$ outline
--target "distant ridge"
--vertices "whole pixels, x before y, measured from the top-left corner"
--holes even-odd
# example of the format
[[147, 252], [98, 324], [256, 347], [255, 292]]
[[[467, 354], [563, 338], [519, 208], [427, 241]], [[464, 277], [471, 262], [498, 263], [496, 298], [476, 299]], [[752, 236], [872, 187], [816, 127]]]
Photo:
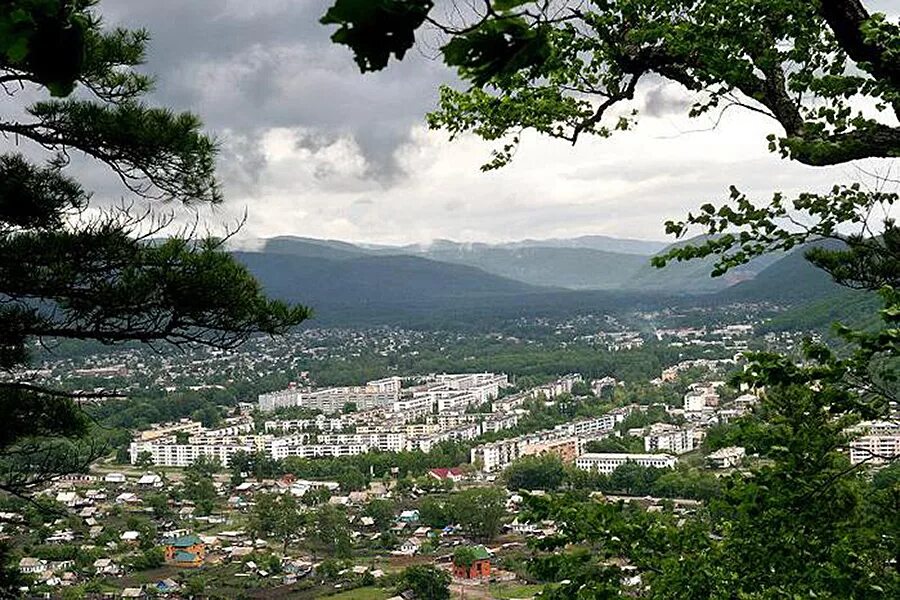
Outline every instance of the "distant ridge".
[[[585, 240], [551, 246], [468, 244], [439, 240], [426, 246], [363, 246], [346, 242], [283, 235], [261, 242], [259, 251], [236, 251], [233, 255], [250, 269], [270, 294], [286, 300], [308, 304], [328, 323], [357, 319], [367, 322], [404, 322], [413, 315], [426, 324], [443, 317], [461, 321], [507, 315], [565, 314], [574, 310], [635, 310], [639, 305], [654, 309], [671, 303], [716, 305], [738, 302], [768, 302], [788, 307], [829, 297], [841, 288], [803, 258], [803, 248], [786, 255], [765, 256], [723, 278], [711, 278], [712, 259], [675, 263], [661, 270], [651, 266], [647, 255], [612, 252], [577, 246]], [[681, 243], [701, 242], [698, 238]]]

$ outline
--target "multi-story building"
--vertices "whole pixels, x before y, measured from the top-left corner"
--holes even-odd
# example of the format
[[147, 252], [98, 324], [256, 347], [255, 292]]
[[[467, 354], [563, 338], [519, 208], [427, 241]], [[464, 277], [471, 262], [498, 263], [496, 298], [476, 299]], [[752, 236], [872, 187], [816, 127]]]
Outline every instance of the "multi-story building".
[[363, 386], [351, 386], [328, 388], [314, 391], [295, 388], [258, 395], [258, 405], [261, 411], [271, 411], [278, 408], [295, 406], [330, 413], [340, 412], [346, 405], [351, 404], [361, 411], [382, 406], [390, 405], [400, 398], [400, 378], [389, 378], [369, 382]]
[[860, 423], [851, 429], [850, 433], [858, 436], [850, 441], [850, 459], [852, 464], [858, 464], [863, 463], [879, 465], [888, 463], [900, 458], [900, 421], [880, 420], [882, 421], [868, 421]]
[[572, 463], [583, 451], [584, 441], [577, 437], [567, 437], [540, 441], [523, 445], [520, 449], [519, 456], [529, 456], [549, 454], [553, 454], [557, 456], [565, 463]]
[[583, 470], [597, 472], [603, 474], [611, 474], [618, 468], [628, 462], [632, 462], [644, 467], [661, 468], [674, 468], [677, 463], [677, 457], [665, 454], [642, 454], [610, 453], [584, 453], [575, 460], [576, 467]]
[[695, 427], [684, 427], [663, 423], [654, 423], [644, 430], [644, 448], [646, 452], [656, 452], [660, 451], [669, 452], [677, 455], [692, 451], [695, 446]]
[[317, 440], [319, 444], [332, 445], [361, 445], [376, 450], [387, 452], [399, 452], [405, 449], [407, 437], [405, 433], [389, 431], [387, 432], [382, 431], [380, 432], [354, 433], [352, 434], [327, 434], [319, 435]]

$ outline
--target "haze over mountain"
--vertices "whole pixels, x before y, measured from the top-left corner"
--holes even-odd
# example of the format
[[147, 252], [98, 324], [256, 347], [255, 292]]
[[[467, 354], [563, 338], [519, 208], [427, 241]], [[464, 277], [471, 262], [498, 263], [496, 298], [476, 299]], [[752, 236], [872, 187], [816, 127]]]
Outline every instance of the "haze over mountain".
[[[674, 263], [665, 269], [657, 269], [650, 264], [650, 256], [671, 247], [658, 242], [645, 242], [637, 240], [621, 240], [604, 236], [585, 236], [568, 240], [528, 240], [501, 244], [463, 243], [446, 240], [436, 240], [428, 244], [396, 246], [351, 244], [343, 241], [284, 236], [261, 241], [257, 244], [265, 253], [284, 254], [308, 258], [323, 258], [339, 260], [369, 256], [416, 256], [443, 263], [450, 263], [474, 267], [484, 272], [535, 286], [564, 288], [575, 290], [611, 290], [652, 291], [668, 294], [691, 294], [715, 292], [749, 279], [777, 260], [778, 256], [761, 257], [719, 279], [710, 277], [713, 259]], [[626, 248], [632, 252], [616, 252], [611, 248]], [[680, 241], [678, 245], [698, 241], [694, 240]], [[390, 266], [390, 260], [381, 266]]]
[[[806, 262], [801, 251], [760, 258], [724, 277], [710, 278], [712, 259], [677, 263], [660, 270], [649, 265], [649, 256], [600, 250], [558, 240], [553, 247], [530, 241], [499, 245], [465, 244], [443, 240], [424, 246], [384, 246], [360, 245], [339, 241], [284, 236], [263, 241], [258, 251], [237, 251], [233, 254], [259, 279], [269, 293], [280, 298], [312, 305], [325, 322], [365, 321], [398, 322], [415, 315], [422, 320], [449, 318], [466, 319], [475, 315], [512, 316], [643, 306], [650, 308], [703, 299], [703, 303], [744, 301], [801, 304], [829, 295], [838, 288], [827, 275]], [[615, 244], [615, 240], [603, 239], [601, 244]]]

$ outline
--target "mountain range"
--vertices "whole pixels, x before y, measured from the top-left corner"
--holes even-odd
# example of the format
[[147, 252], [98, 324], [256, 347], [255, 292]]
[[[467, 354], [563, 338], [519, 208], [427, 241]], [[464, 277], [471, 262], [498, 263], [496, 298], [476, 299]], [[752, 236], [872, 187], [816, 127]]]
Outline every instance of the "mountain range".
[[532, 240], [499, 244], [467, 243], [439, 240], [423, 245], [391, 246], [347, 243], [342, 241], [286, 236], [257, 241], [255, 251], [235, 251], [233, 255], [257, 277], [270, 295], [314, 307], [321, 322], [381, 321], [406, 323], [411, 319], [469, 319], [478, 314], [500, 317], [622, 307], [656, 306], [684, 301], [689, 297], [706, 302], [766, 301], [796, 304], [824, 297], [838, 289], [828, 276], [805, 261], [802, 251], [761, 257], [721, 278], [711, 278], [712, 259], [670, 264], [664, 270], [650, 266], [650, 257], [669, 248], [664, 243], [591, 236], [570, 239]]

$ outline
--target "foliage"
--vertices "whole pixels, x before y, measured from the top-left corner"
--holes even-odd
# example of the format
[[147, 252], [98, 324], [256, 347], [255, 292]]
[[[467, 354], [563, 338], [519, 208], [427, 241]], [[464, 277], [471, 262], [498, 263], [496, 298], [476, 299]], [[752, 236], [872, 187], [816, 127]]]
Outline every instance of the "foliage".
[[[427, 22], [447, 39], [441, 49], [443, 60], [472, 86], [463, 91], [442, 87], [440, 109], [428, 117], [431, 127], [447, 129], [453, 137], [470, 131], [486, 139], [505, 141], [485, 168], [501, 167], [511, 159], [523, 128], [575, 143], [582, 135], [608, 136], [633, 127], [638, 113], [632, 102], [639, 83], [657, 76], [695, 93], [691, 117], [734, 106], [768, 115], [784, 129], [784, 136], [770, 136], [771, 150], [808, 165], [836, 164], [868, 156], [897, 156], [900, 136], [889, 115], [900, 111], [900, 71], [896, 66], [897, 25], [882, 14], [870, 15], [861, 2], [851, 0], [810, 3], [799, 0], [735, 3], [724, 0], [650, 2], [646, 0], [617, 0], [560, 7], [539, 1], [508, 2], [488, 1], [481, 7], [458, 12], [450, 22], [430, 13]], [[345, 37], [337, 41], [350, 46], [363, 70], [386, 66], [388, 56], [371, 36], [359, 41]], [[344, 22], [365, 18], [366, 12], [340, 1]], [[380, 32], [412, 22], [385, 18], [368, 22]], [[862, 98], [876, 106], [875, 116], [859, 108], [855, 98]], [[413, 3], [394, 2], [411, 8]]]
[[450, 594], [449, 586], [451, 581], [450, 574], [431, 565], [416, 565], [406, 568], [403, 572], [397, 586], [398, 594], [411, 589], [417, 598], [426, 598], [434, 600], [450, 600]]
[[255, 502], [249, 520], [249, 528], [258, 536], [270, 536], [281, 541], [283, 550], [286, 551], [291, 540], [299, 535], [301, 527], [305, 524], [305, 518], [300, 505], [295, 496], [289, 493], [279, 494], [262, 493], [255, 496]]
[[336, 506], [328, 504], [322, 504], [312, 515], [310, 526], [310, 531], [317, 546], [323, 549], [331, 556], [342, 558], [350, 557], [351, 545], [350, 531], [346, 514]]
[[[637, 591], [623, 591], [623, 560], [638, 569], [643, 579], [640, 592], [648, 598], [890, 598], [900, 595], [896, 558], [896, 487], [892, 470], [872, 481], [865, 474], [867, 464], [847, 465], [848, 427], [861, 420], [884, 416], [896, 400], [900, 354], [900, 234], [890, 215], [899, 195], [885, 191], [878, 175], [875, 190], [859, 185], [837, 185], [825, 193], [774, 194], [764, 204], [756, 204], [734, 186], [724, 207], [706, 204], [683, 221], [667, 223], [667, 231], [679, 238], [700, 229], [700, 243], [675, 245], [654, 264], [715, 256], [714, 276], [722, 274], [762, 254], [806, 247], [806, 257], [843, 286], [881, 293], [880, 323], [865, 329], [835, 328], [844, 345], [839, 351], [808, 340], [799, 359], [763, 352], [747, 352], [749, 364], [734, 382], [755, 388], [763, 397], [755, 413], [715, 432], [708, 445], [738, 444], [763, 457], [748, 472], [738, 471], [716, 483], [686, 471], [653, 471], [626, 464], [609, 477], [569, 473], [569, 492], [529, 498], [525, 519], [556, 521], [559, 533], [532, 543], [538, 553], [529, 568], [538, 579], [557, 582], [541, 595], [550, 598], [610, 598]], [[779, 1], [685, 0], [615, 0], [579, 3], [492, 0], [455, 13], [451, 24], [430, 13], [424, 21], [445, 37], [442, 57], [470, 87], [460, 90], [442, 87], [439, 109], [427, 118], [431, 127], [447, 129], [452, 138], [470, 132], [500, 144], [485, 169], [501, 167], [511, 160], [525, 129], [574, 143], [586, 134], [607, 137], [633, 127], [639, 114], [632, 106], [640, 82], [658, 77], [687, 89], [693, 99], [690, 117], [735, 107], [769, 116], [781, 131], [767, 136], [770, 151], [803, 164], [818, 166], [900, 155], [900, 71], [897, 51], [900, 31], [895, 19], [869, 12], [861, 0]], [[689, 487], [709, 505], [685, 518], [671, 511], [649, 512], [625, 503], [606, 503], [586, 498], [582, 490], [604, 485], [632, 493]], [[370, 48], [348, 42], [359, 60]]]
[[564, 481], [564, 470], [562, 461], [556, 454], [548, 453], [544, 455], [523, 457], [512, 463], [503, 473], [503, 479], [507, 487], [512, 490], [544, 490], [551, 491], [557, 489]]
[[374, 520], [376, 525], [380, 530], [384, 530], [388, 528], [393, 524], [396, 512], [396, 505], [393, 501], [386, 499], [373, 499], [367, 503], [364, 510], [364, 514]]
[[142, 553], [132, 558], [129, 563], [129, 567], [136, 571], [140, 571], [154, 569], [163, 565], [165, 560], [164, 550], [160, 547], [154, 547], [143, 551]]
[[199, 470], [188, 468], [185, 475], [183, 494], [184, 498], [194, 503], [198, 516], [203, 516], [208, 515], [213, 512], [217, 498], [217, 492], [212, 477]]
[[[214, 174], [216, 143], [203, 133], [197, 116], [147, 105], [143, 99], [152, 87], [151, 78], [134, 70], [145, 58], [147, 31], [104, 28], [93, 0], [21, 0], [0, 6], [0, 81], [9, 101], [0, 124], [0, 132], [29, 147], [26, 153], [0, 155], [0, 294], [4, 299], [0, 314], [0, 368], [7, 373], [23, 372], [31, 362], [33, 345], [55, 340], [93, 340], [107, 345], [131, 342], [184, 344], [195, 342], [223, 348], [233, 347], [256, 332], [282, 333], [307, 318], [310, 310], [267, 299], [249, 273], [222, 250], [223, 240], [194, 238], [190, 228], [163, 241], [150, 240], [173, 224], [174, 216], [154, 214], [153, 203], [175, 201], [187, 204], [216, 204], [223, 199]], [[5, 426], [0, 441], [0, 490], [18, 494], [61, 473], [78, 472], [106, 450], [103, 437], [91, 437], [92, 424], [79, 407], [85, 393], [74, 394], [34, 384], [17, 376], [0, 382], [0, 414]], [[111, 170], [131, 198], [118, 207], [105, 209], [91, 205], [91, 194], [66, 172], [73, 152]], [[46, 164], [40, 165], [25, 157], [40, 157], [45, 150]]]
[[500, 532], [502, 520], [506, 513], [505, 505], [507, 497], [503, 489], [493, 487], [467, 489], [451, 495], [448, 500], [451, 515], [469, 534], [478, 539], [490, 541]]

